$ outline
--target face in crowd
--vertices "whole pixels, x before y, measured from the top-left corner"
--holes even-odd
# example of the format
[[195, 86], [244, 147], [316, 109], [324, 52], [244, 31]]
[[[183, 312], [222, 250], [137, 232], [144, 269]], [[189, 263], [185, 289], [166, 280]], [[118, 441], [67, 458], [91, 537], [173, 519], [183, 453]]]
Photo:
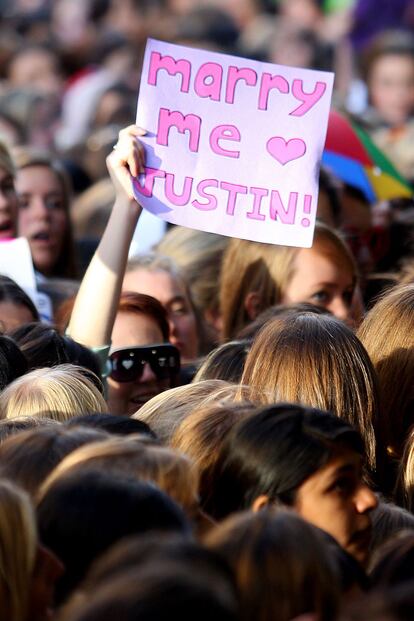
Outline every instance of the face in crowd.
[[[132, 415], [145, 403], [159, 393], [171, 387], [171, 378], [159, 378], [147, 361], [142, 368], [142, 374], [132, 381], [119, 382], [112, 378], [108, 377], [108, 403], [109, 411], [115, 414], [121, 414]], [[120, 348], [145, 346], [153, 344], [160, 344], [164, 342], [164, 336], [157, 322], [147, 314], [135, 312], [118, 312], [113, 328], [111, 350], [115, 351]]]
[[170, 330], [170, 342], [177, 347], [180, 352], [182, 363], [194, 361], [198, 353], [198, 338], [196, 318], [183, 282], [172, 274], [162, 269], [150, 270], [140, 267], [126, 273], [123, 283], [123, 290], [136, 291], [149, 295], [160, 301], [166, 311]]
[[346, 450], [341, 452], [323, 467], [307, 479], [298, 489], [294, 505], [297, 512], [305, 519], [332, 535], [346, 551], [362, 564], [367, 561], [371, 532], [371, 526], [370, 511], [377, 506], [377, 500], [374, 494], [363, 481], [361, 458], [357, 453]]
[[368, 85], [371, 102], [385, 122], [393, 126], [403, 126], [414, 112], [414, 57], [409, 54], [397, 54], [387, 53], [378, 57], [373, 64], [368, 80]]
[[288, 304], [303, 302], [308, 302], [326, 309], [351, 327], [355, 326], [361, 319], [362, 309], [356, 286], [356, 276], [351, 267], [341, 262], [339, 256], [328, 248], [323, 248], [316, 243], [312, 248], [299, 249], [295, 257], [293, 267], [293, 276], [287, 284], [282, 296], [282, 302]]
[[26, 237], [29, 242], [35, 268], [46, 276], [51, 274], [61, 255], [68, 223], [68, 216], [65, 205], [65, 197], [61, 182], [54, 171], [45, 165], [34, 165], [19, 169], [16, 180], [16, 187], [19, 200], [18, 223], [18, 229], [19, 235]]

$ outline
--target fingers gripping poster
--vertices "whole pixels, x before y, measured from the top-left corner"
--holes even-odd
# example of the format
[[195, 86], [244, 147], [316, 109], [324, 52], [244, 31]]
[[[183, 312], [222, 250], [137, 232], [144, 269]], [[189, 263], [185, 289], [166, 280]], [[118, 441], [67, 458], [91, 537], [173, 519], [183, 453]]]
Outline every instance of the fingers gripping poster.
[[134, 180], [135, 195], [145, 209], [171, 223], [206, 231], [261, 242], [306, 247], [311, 247], [316, 214], [319, 167], [325, 140], [334, 77], [332, 73], [281, 66], [166, 43], [150, 39], [147, 44], [142, 73], [137, 113], [137, 124], [148, 132], [142, 140], [146, 153], [145, 174]]

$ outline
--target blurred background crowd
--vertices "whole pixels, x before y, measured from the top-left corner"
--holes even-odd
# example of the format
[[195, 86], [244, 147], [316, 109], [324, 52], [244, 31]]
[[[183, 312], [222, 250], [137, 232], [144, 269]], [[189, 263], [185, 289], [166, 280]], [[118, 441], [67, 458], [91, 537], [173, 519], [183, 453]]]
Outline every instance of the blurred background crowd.
[[[412, 191], [408, 182], [414, 179], [414, 6], [410, 0], [190, 0], [1, 0], [0, 5], [0, 134], [10, 146], [28, 145], [45, 150], [60, 160], [70, 178], [72, 189], [70, 216], [76, 250], [72, 257], [67, 239], [64, 262], [57, 257], [65, 244], [62, 240], [51, 264], [37, 265], [38, 271], [49, 277], [81, 277], [107, 221], [114, 195], [104, 162], [117, 138], [119, 129], [134, 122], [143, 53], [147, 36], [281, 64], [335, 71], [334, 107], [347, 117], [331, 117], [321, 182], [320, 217], [345, 231], [364, 273], [393, 272], [406, 253], [410, 242]], [[35, 243], [20, 222], [19, 232], [29, 238], [36, 265]]]
[[[166, 621], [172, 618], [226, 621], [410, 621], [414, 618], [414, 384], [414, 0], [0, 0], [0, 242], [0, 253], [25, 237], [29, 245], [38, 289], [50, 296], [54, 310], [48, 324], [30, 297], [6, 275], [0, 275], [0, 616], [6, 621]], [[139, 128], [133, 126], [145, 43], [149, 37], [274, 63], [335, 72], [335, 87], [319, 181], [318, 216], [312, 248], [296, 248], [225, 237], [149, 220], [131, 195], [130, 175], [144, 165]], [[145, 229], [133, 238], [137, 222]]]

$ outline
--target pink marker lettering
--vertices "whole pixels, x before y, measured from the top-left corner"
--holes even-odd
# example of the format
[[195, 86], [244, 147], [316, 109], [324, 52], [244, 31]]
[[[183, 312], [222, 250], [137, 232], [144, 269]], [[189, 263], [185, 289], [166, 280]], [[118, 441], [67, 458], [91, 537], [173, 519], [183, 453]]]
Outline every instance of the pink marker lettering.
[[285, 224], [294, 224], [296, 213], [298, 194], [297, 192], [291, 192], [289, 195], [288, 207], [286, 211], [278, 191], [271, 191], [270, 210], [270, 218], [274, 220], [279, 220]]
[[193, 181], [193, 178], [189, 177], [184, 177], [184, 185], [183, 190], [181, 194], [176, 194], [174, 187], [175, 177], [172, 173], [167, 173], [165, 179], [165, 195], [168, 200], [173, 204], [177, 206], [182, 206], [187, 205], [190, 199]]
[[194, 86], [195, 91], [200, 97], [209, 98], [216, 101], [220, 101], [223, 72], [222, 66], [216, 63], [210, 62], [201, 65], [196, 75]]
[[158, 52], [152, 52], [151, 54], [148, 78], [148, 84], [156, 86], [157, 82], [157, 75], [159, 70], [164, 69], [169, 75], [174, 76], [177, 74], [181, 74], [181, 92], [188, 92], [189, 90], [191, 71], [191, 63], [187, 60], [181, 59], [177, 61], [172, 56], [163, 56]]
[[230, 66], [228, 70], [226, 90], [226, 97], [225, 99], [226, 103], [234, 103], [234, 100], [236, 85], [241, 79], [249, 86], [255, 86], [257, 82], [257, 76], [256, 72], [252, 69], [248, 68], [242, 68], [240, 69], [234, 66]]
[[317, 82], [314, 90], [310, 93], [305, 93], [303, 90], [303, 80], [295, 79], [292, 86], [292, 93], [295, 98], [303, 102], [302, 104], [290, 113], [290, 115], [297, 116], [302, 116], [312, 108], [322, 97], [326, 90], [326, 83], [322, 82]]
[[261, 203], [263, 198], [268, 195], [268, 190], [264, 188], [256, 187], [250, 187], [250, 193], [253, 194], [254, 198], [253, 210], [246, 214], [248, 218], [263, 221], [265, 220], [265, 216], [260, 211]]
[[201, 123], [201, 119], [197, 116], [193, 114], [189, 114], [185, 116], [180, 111], [171, 111], [161, 107], [159, 113], [157, 137], [156, 142], [161, 145], [168, 146], [168, 144], [170, 127], [175, 126], [179, 133], [189, 132], [189, 147], [191, 151], [198, 152]]
[[258, 107], [261, 110], [267, 110], [268, 104], [269, 94], [271, 90], [276, 89], [280, 92], [285, 94], [289, 93], [289, 85], [287, 81], [283, 76], [277, 75], [273, 75], [273, 76], [269, 73], [263, 73], [261, 81], [259, 96]]
[[239, 158], [240, 154], [240, 151], [233, 151], [225, 149], [219, 145], [219, 140], [230, 140], [240, 142], [241, 136], [238, 128], [233, 125], [220, 125], [213, 129], [210, 135], [210, 146], [213, 152], [219, 155], [234, 158]]
[[[312, 196], [307, 194], [305, 194], [304, 199], [303, 211], [305, 215], [310, 215], [312, 210]], [[301, 219], [301, 223], [303, 227], [309, 227], [311, 223], [309, 218], [305, 217]]]
[[238, 194], [247, 194], [247, 187], [242, 185], [234, 184], [224, 181], [220, 183], [220, 188], [228, 191], [228, 198], [226, 210], [226, 214], [233, 216], [235, 210], [236, 202]]
[[218, 181], [215, 179], [206, 179], [199, 182], [197, 186], [197, 191], [201, 197], [207, 200], [207, 202], [203, 203], [197, 200], [193, 200], [192, 203], [193, 206], [200, 210], [207, 211], [216, 209], [217, 205], [217, 198], [212, 194], [206, 192], [206, 188], [211, 187], [218, 188]]
[[153, 194], [154, 183], [156, 178], [161, 178], [165, 177], [165, 171], [148, 167], [145, 167], [145, 177], [144, 186], [141, 185], [138, 178], [135, 178], [133, 182], [135, 189], [142, 195], [146, 197], [151, 198]]

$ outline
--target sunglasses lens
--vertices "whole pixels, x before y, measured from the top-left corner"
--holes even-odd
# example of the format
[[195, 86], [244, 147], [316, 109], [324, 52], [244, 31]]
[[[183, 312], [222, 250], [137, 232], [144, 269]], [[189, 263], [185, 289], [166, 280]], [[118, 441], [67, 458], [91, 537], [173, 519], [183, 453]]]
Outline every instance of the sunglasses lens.
[[111, 366], [110, 378], [118, 382], [131, 382], [139, 380], [143, 373], [145, 363], [149, 364], [153, 372], [160, 380], [169, 378], [180, 370], [180, 363], [179, 352], [174, 346], [166, 344], [152, 347], [140, 347], [116, 351], [112, 353], [109, 359]]
[[116, 381], [121, 382], [129, 382], [138, 380], [142, 375], [145, 362], [141, 360], [131, 351], [127, 352], [116, 352], [110, 356], [111, 368], [110, 377]]
[[180, 364], [179, 361], [179, 356], [173, 349], [168, 346], [156, 348], [151, 349], [150, 364], [151, 368], [156, 375], [158, 379], [166, 379], [179, 371]]

